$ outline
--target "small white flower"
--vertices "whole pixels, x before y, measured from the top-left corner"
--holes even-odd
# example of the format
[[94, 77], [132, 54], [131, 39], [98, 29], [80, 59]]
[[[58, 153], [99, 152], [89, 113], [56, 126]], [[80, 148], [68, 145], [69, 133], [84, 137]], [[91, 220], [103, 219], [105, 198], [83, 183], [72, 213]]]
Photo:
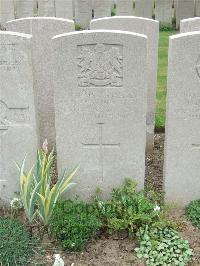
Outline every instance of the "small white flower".
[[22, 209], [23, 205], [21, 199], [19, 198], [13, 198], [10, 203], [11, 210], [12, 209], [17, 210]]
[[75, 243], [72, 243], [71, 246], [74, 247], [75, 245]]
[[56, 254], [54, 255], [55, 261], [53, 265], [54, 266], [64, 266], [64, 262], [60, 255], [61, 254]]
[[155, 212], [160, 212], [161, 209], [160, 206], [157, 205], [154, 209]]

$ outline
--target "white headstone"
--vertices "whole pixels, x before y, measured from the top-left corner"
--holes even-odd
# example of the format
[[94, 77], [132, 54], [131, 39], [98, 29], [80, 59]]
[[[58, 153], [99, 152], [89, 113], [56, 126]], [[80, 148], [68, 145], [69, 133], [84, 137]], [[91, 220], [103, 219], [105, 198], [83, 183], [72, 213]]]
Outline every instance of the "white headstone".
[[29, 167], [35, 162], [37, 147], [37, 138], [36, 129], [35, 110], [33, 90], [33, 82], [31, 58], [31, 35], [22, 34], [2, 31], [0, 34], [0, 71], [1, 75], [0, 98], [0, 181], [0, 198], [5, 201], [8, 201], [14, 197], [16, 192], [19, 192], [19, 177], [18, 170], [14, 162], [21, 163], [27, 154], [27, 160]]
[[117, 0], [116, 7], [116, 15], [119, 16], [129, 16], [133, 15], [133, 0]]
[[135, 15], [139, 17], [143, 17], [152, 19], [154, 4], [154, 0], [135, 0]]
[[174, 0], [156, 0], [155, 3], [155, 19], [163, 23], [167, 23], [170, 24], [172, 23], [173, 11], [172, 7], [173, 1]]
[[178, 29], [180, 25], [180, 20], [188, 18], [190, 18], [194, 17], [195, 8], [195, 4], [194, 0], [176, 0], [176, 28]]
[[0, 22], [1, 26], [4, 26], [6, 22], [15, 18], [14, 9], [14, 1], [12, 0], [0, 0]]
[[88, 29], [90, 22], [92, 18], [92, 0], [75, 0], [75, 17], [76, 23], [78, 23], [80, 25], [82, 29]]
[[62, 18], [73, 19], [73, 5], [72, 0], [55, 0], [56, 17]]
[[70, 20], [56, 18], [38, 17], [30, 18], [15, 20], [8, 22], [6, 28], [9, 30], [20, 32], [29, 33], [33, 34], [32, 45], [33, 68], [34, 80], [34, 87], [36, 95], [37, 113], [38, 119], [39, 135], [40, 145], [47, 137], [50, 147], [55, 146], [55, 129], [53, 93], [52, 78], [52, 74], [53, 70], [51, 64], [50, 56], [52, 52], [51, 39], [54, 35], [66, 32], [74, 31], [74, 22]]
[[53, 38], [55, 58], [54, 73], [56, 79], [54, 84], [55, 88], [56, 132], [59, 172], [66, 167], [66, 163], [71, 167], [80, 164], [80, 171], [73, 180], [78, 184], [73, 191], [73, 195], [78, 194], [81, 198], [90, 199], [97, 187], [101, 188], [105, 198], [113, 188], [123, 183], [125, 177], [136, 177], [140, 188], [144, 186], [145, 160], [146, 104], [147, 82], [146, 78], [147, 54], [147, 36], [119, 31], [85, 31], [77, 33], [65, 34]]
[[191, 33], [179, 34], [170, 38], [169, 56], [168, 79], [167, 115], [166, 130], [165, 157], [165, 186], [166, 200], [170, 202], [174, 201], [180, 205], [184, 205], [193, 200], [200, 198], [200, 180], [199, 176], [200, 170], [200, 136], [199, 132], [200, 120], [200, 48], [200, 32], [193, 32]]
[[149, 19], [130, 16], [131, 17], [118, 17], [116, 16], [111, 18], [105, 18], [93, 20], [91, 22], [91, 29], [95, 30], [97, 29], [122, 30], [134, 32], [141, 34], [145, 34], [148, 38], [148, 81], [147, 116], [147, 151], [153, 150], [155, 117], [156, 101], [157, 74], [158, 52], [159, 28], [159, 24], [157, 21]]
[[200, 17], [200, 0], [195, 0], [195, 15], [196, 17]]
[[192, 18], [181, 20], [180, 25], [180, 32], [183, 33], [194, 31], [200, 31], [200, 17], [194, 17], [196, 18]]
[[32, 0], [15, 0], [15, 6], [16, 18], [19, 18], [30, 17], [34, 15], [34, 3], [36, 3]]
[[111, 16], [111, 12], [112, 2], [111, 0], [94, 0], [94, 18], [109, 17]]
[[55, 17], [55, 0], [38, 0], [38, 16], [51, 17]]

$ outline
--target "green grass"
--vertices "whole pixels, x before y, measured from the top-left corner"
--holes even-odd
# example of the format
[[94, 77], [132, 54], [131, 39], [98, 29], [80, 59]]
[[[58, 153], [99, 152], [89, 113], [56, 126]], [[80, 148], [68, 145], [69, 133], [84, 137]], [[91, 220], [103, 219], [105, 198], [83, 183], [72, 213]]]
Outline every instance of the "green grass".
[[160, 129], [164, 128], [165, 124], [166, 103], [167, 82], [167, 75], [168, 55], [168, 50], [169, 36], [170, 36], [177, 33], [174, 31], [162, 31], [160, 32], [159, 51], [158, 71], [157, 92], [157, 99], [156, 120], [156, 129]]

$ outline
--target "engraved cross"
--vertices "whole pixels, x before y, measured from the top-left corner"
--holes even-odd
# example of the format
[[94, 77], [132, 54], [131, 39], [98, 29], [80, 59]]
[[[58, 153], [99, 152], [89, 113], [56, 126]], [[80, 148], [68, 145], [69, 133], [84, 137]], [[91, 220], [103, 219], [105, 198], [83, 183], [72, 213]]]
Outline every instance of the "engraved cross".
[[105, 143], [103, 140], [103, 127], [104, 123], [97, 123], [99, 130], [99, 139], [98, 143], [81, 143], [83, 144], [85, 148], [98, 148], [99, 150], [99, 170], [100, 168], [99, 179], [101, 181], [103, 181], [104, 170], [103, 157], [103, 149], [106, 148], [118, 148], [120, 147], [120, 143]]

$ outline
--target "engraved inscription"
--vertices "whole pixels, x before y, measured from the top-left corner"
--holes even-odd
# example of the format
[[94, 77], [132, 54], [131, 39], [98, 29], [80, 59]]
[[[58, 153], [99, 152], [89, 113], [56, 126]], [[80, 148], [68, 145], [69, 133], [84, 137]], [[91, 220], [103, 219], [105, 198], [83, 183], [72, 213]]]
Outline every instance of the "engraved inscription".
[[78, 77], [78, 83], [79, 87], [122, 87], [123, 79], [123, 65], [122, 46], [118, 45], [100, 44], [94, 45], [84, 45], [78, 46], [78, 72], [79, 70]]
[[20, 108], [9, 108], [4, 102], [0, 100], [0, 133], [2, 133], [7, 130], [8, 130], [8, 128], [14, 124], [19, 124], [24, 123], [29, 121], [29, 109], [28, 107]]
[[99, 150], [99, 167], [100, 171], [99, 176], [99, 181], [103, 181], [104, 172], [103, 165], [103, 149], [106, 148], [118, 148], [120, 147], [120, 143], [107, 143], [103, 141], [103, 127], [104, 123], [97, 123], [97, 124], [99, 128], [99, 139], [98, 143], [81, 143], [83, 144], [85, 148], [98, 148]]

